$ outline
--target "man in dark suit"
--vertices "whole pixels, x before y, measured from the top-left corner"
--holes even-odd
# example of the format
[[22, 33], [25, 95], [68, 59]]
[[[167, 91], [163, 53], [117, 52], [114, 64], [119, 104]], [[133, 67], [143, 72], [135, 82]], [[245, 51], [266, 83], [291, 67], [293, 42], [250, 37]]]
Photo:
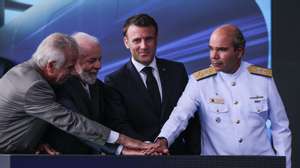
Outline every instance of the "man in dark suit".
[[[68, 80], [62, 85], [56, 86], [55, 91], [59, 102], [66, 107], [83, 115], [88, 118], [110, 127], [109, 121], [110, 113], [112, 102], [109, 97], [113, 95], [113, 90], [97, 79], [97, 74], [101, 66], [101, 46], [96, 38], [86, 33], [78, 32], [72, 35], [79, 47], [79, 56], [75, 65], [75, 75]], [[142, 154], [137, 152], [133, 153], [128, 153], [134, 151], [130, 151], [125, 147], [107, 143], [100, 148], [95, 149], [76, 137], [66, 133], [54, 127], [50, 127], [45, 136], [46, 142], [53, 148], [62, 154], [95, 154], [99, 153], [114, 154], [125, 154]]]
[[[154, 141], [162, 126], [169, 117], [173, 108], [176, 104], [184, 89], [188, 80], [187, 73], [183, 64], [155, 57], [157, 44], [158, 29], [157, 24], [153, 18], [145, 14], [140, 14], [128, 18], [123, 27], [124, 43], [126, 48], [130, 50], [132, 56], [130, 61], [125, 65], [105, 78], [105, 82], [116, 90], [120, 95], [120, 109], [123, 105], [124, 109], [117, 110], [118, 114], [114, 114], [114, 128], [119, 131], [141, 140], [146, 141]], [[177, 138], [175, 143], [170, 148], [170, 154], [198, 154], [200, 146], [199, 124], [196, 117], [191, 120], [188, 129]]]

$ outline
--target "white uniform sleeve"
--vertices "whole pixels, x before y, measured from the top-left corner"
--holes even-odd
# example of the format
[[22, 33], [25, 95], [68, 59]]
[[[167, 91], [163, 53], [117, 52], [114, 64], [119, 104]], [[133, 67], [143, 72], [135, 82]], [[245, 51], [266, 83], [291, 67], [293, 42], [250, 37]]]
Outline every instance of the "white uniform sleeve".
[[268, 86], [269, 102], [269, 107], [270, 107], [269, 111], [271, 123], [271, 130], [273, 142], [274, 147], [278, 156], [286, 156], [286, 167], [289, 168], [291, 167], [291, 132], [289, 128], [289, 121], [283, 104], [273, 79], [270, 79], [269, 82]]
[[169, 118], [164, 125], [158, 137], [163, 137], [167, 139], [169, 147], [174, 141], [179, 134], [187, 127], [188, 121], [194, 114], [194, 113], [197, 109], [198, 104], [197, 103], [196, 99], [199, 94], [197, 91], [197, 86], [197, 81], [191, 76], [185, 89], [176, 106], [173, 110]]

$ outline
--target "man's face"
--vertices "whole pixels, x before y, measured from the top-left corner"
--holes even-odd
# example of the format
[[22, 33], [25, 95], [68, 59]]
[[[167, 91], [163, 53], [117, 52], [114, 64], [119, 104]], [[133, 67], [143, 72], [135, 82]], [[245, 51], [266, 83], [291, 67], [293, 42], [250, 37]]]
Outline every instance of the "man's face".
[[244, 49], [240, 48], [234, 48], [233, 43], [233, 39], [232, 34], [221, 30], [221, 31], [217, 31], [212, 34], [209, 42], [210, 54], [210, 58], [212, 66], [217, 70], [215, 71], [221, 71], [227, 73], [233, 73], [239, 68]]
[[75, 66], [76, 71], [80, 77], [83, 81], [89, 84], [93, 84], [95, 83], [97, 78], [97, 74], [101, 67], [101, 50], [99, 46], [94, 45], [83, 53], [85, 55], [80, 55], [80, 57], [77, 61], [76, 65]]
[[134, 25], [130, 25], [128, 28], [126, 35], [124, 38], [124, 43], [127, 48], [130, 49], [131, 54], [135, 60], [145, 65], [147, 65], [151, 63], [154, 57], [156, 52], [157, 41], [157, 37], [154, 26], [144, 27], [139, 27]]

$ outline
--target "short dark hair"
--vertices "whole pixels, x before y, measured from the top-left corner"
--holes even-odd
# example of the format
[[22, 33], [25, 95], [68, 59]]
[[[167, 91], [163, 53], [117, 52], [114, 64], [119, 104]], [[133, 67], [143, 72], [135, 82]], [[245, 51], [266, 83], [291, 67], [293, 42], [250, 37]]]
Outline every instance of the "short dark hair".
[[243, 34], [239, 28], [237, 26], [234, 32], [233, 43], [234, 48], [245, 48], [246, 42], [246, 41]]
[[158, 27], [156, 21], [150, 16], [146, 14], [142, 13], [143, 14], [138, 14], [130, 17], [126, 20], [124, 25], [123, 26], [123, 36], [126, 36], [127, 31], [130, 25], [133, 25], [141, 27], [146, 27], [153, 26], [155, 29], [155, 33], [157, 36], [158, 32]]

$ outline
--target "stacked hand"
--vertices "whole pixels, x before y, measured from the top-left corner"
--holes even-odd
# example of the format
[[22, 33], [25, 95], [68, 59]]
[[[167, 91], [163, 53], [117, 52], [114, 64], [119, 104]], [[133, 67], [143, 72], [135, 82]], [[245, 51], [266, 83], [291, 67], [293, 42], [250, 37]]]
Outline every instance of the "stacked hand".
[[155, 145], [150, 143], [145, 143], [141, 141], [134, 139], [122, 134], [120, 134], [118, 139], [116, 143], [123, 145], [122, 155], [146, 155], [148, 151], [153, 149]]
[[155, 148], [146, 152], [151, 152], [146, 154], [150, 155], [169, 155], [168, 144], [167, 140], [164, 138], [158, 138], [154, 144], [155, 146], [153, 147]]
[[157, 138], [159, 139], [155, 142], [157, 143], [146, 143], [129, 137], [124, 135], [120, 134], [119, 138], [116, 142], [124, 146], [122, 153], [124, 155], [164, 155], [169, 154], [167, 140], [163, 138]]
[[122, 152], [123, 155], [161, 155], [168, 154], [168, 145], [165, 145], [160, 139], [155, 143], [148, 143], [144, 142], [134, 139], [122, 134], [120, 134], [119, 138], [116, 142], [124, 146]]

